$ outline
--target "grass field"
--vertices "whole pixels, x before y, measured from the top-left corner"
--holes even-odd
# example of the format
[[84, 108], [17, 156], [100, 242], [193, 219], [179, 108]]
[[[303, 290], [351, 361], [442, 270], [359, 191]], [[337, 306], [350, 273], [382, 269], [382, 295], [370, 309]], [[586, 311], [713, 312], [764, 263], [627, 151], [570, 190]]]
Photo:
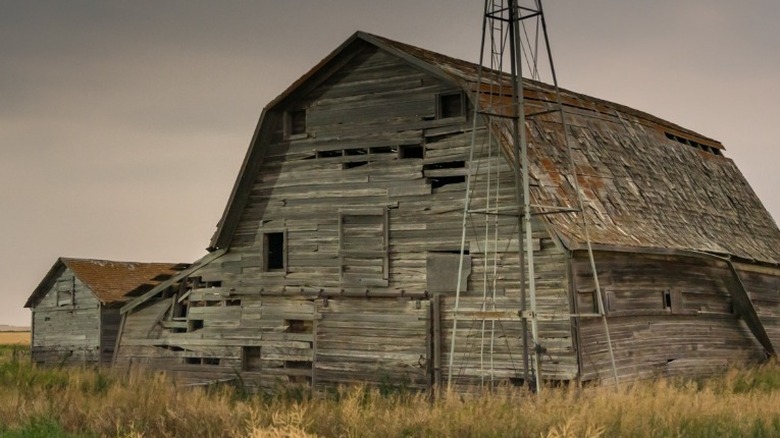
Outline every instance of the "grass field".
[[750, 369], [733, 369], [725, 376], [699, 381], [653, 381], [619, 388], [548, 388], [538, 397], [512, 387], [464, 398], [457, 394], [446, 394], [432, 402], [426, 394], [361, 387], [342, 388], [327, 394], [311, 394], [305, 389], [280, 391], [274, 395], [247, 395], [235, 386], [209, 389], [181, 388], [162, 374], [135, 372], [120, 373], [101, 369], [77, 368], [37, 368], [29, 363], [29, 357], [18, 347], [0, 347], [0, 368], [0, 437], [291, 437], [525, 437], [532, 438], [607, 437], [761, 437], [780, 436], [780, 366], [772, 364]]
[[6, 332], [0, 331], [0, 345], [29, 345], [31, 336], [30, 332]]

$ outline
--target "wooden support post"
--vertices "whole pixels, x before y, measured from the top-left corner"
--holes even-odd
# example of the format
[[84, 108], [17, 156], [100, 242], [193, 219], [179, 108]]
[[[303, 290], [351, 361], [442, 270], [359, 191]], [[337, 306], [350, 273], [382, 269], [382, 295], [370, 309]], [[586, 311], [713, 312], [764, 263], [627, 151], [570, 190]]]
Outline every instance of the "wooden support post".
[[433, 365], [433, 385], [436, 391], [440, 390], [442, 383], [442, 372], [441, 368], [442, 360], [442, 349], [441, 314], [441, 294], [434, 294], [432, 301], [432, 309], [433, 341], [433, 349], [432, 353]]

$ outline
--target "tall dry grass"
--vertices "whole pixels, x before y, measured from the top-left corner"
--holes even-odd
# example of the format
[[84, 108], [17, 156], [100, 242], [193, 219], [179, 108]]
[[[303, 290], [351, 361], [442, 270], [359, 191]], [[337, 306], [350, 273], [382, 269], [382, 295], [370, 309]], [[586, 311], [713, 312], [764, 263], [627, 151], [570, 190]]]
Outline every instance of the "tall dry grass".
[[223, 388], [209, 390], [178, 387], [163, 375], [134, 372], [118, 375], [109, 371], [78, 368], [40, 369], [18, 358], [0, 363], [0, 432], [25, 431], [36, 425], [51, 425], [64, 436], [171, 437], [573, 437], [678, 436], [693, 437], [780, 436], [780, 367], [773, 365], [752, 369], [731, 371], [726, 376], [699, 382], [656, 381], [621, 388], [549, 389], [538, 397], [510, 388], [464, 398], [456, 394], [445, 394], [432, 403], [425, 394], [399, 392], [388, 395], [378, 389], [363, 387], [342, 388], [331, 393], [312, 395], [302, 391], [281, 392], [274, 396], [243, 396], [237, 389]]

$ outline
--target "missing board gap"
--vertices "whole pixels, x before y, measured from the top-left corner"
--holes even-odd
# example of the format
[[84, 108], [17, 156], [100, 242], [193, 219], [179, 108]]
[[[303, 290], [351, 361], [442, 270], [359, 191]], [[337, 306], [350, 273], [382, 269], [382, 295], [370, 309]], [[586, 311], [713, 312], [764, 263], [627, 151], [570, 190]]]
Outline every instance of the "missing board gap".
[[405, 145], [400, 147], [399, 152], [399, 159], [420, 159], [424, 158], [424, 151], [425, 149], [423, 145]]

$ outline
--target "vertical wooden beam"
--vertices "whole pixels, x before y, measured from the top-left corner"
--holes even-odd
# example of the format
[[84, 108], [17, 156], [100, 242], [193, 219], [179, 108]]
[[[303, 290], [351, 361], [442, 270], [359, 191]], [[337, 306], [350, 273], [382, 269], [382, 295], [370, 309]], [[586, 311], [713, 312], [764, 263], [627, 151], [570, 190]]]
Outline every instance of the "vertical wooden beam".
[[730, 271], [731, 275], [723, 280], [729, 291], [736, 309], [750, 330], [769, 356], [776, 356], [776, 352], [761, 320], [736, 269], [730, 259], [726, 261]]
[[433, 384], [437, 391], [441, 388], [442, 382], [442, 372], [441, 368], [442, 360], [442, 346], [441, 315], [441, 295], [436, 293], [433, 297], [432, 304], [433, 346]]
[[314, 311], [315, 315], [312, 321], [312, 357], [311, 380], [311, 389], [314, 390], [316, 389], [317, 379], [316, 371], [317, 365], [317, 358], [318, 350], [317, 346], [318, 342], [317, 343], [319, 325], [318, 322], [318, 308], [320, 299], [314, 302]]
[[112, 355], [111, 366], [115, 366], [118, 355], [120, 343], [124, 329], [126, 319], [128, 314], [126, 313], [121, 315], [121, 319], [118, 333], [115, 341], [114, 350]]

